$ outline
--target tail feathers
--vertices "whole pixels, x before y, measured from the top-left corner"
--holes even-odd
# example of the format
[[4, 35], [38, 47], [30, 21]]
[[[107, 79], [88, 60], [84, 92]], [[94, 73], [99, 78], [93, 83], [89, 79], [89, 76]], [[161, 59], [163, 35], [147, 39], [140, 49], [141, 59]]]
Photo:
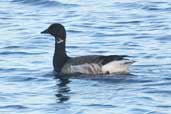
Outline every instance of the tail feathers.
[[123, 60], [123, 64], [132, 64], [136, 62], [137, 61], [131, 60]]

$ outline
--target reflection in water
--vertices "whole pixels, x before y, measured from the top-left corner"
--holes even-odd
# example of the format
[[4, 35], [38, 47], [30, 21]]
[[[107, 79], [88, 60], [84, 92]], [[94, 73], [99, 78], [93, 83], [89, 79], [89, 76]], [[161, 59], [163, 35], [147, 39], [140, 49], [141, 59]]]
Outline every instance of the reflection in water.
[[71, 91], [70, 90], [68, 86], [68, 82], [69, 84], [70, 82], [69, 78], [68, 78], [61, 76], [58, 78], [57, 78], [59, 83], [57, 85], [57, 89], [58, 87], [56, 97], [57, 97], [58, 103], [63, 103], [69, 100], [69, 95], [67, 94]]

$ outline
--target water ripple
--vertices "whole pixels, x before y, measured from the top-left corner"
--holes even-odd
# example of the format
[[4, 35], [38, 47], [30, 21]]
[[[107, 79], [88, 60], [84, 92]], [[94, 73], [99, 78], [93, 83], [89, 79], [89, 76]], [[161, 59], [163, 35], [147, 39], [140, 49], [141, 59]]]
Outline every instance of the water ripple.
[[35, 0], [37, 1], [33, 0], [14, 0], [11, 2], [18, 3], [26, 4], [34, 6], [40, 5], [38, 6], [52, 7], [57, 7], [55, 6], [62, 7], [75, 7], [79, 5], [74, 4], [65, 4], [57, 1], [53, 1], [49, 0], [51, 1], [47, 0]]
[[8, 105], [6, 106], [0, 106], [0, 109], [9, 109], [7, 108], [14, 109], [27, 109], [29, 108], [22, 105]]
[[44, 54], [44, 52], [40, 53], [38, 52], [34, 53], [30, 52], [14, 52], [10, 51], [6, 51], [4, 52], [0, 52], [0, 55], [37, 55]]

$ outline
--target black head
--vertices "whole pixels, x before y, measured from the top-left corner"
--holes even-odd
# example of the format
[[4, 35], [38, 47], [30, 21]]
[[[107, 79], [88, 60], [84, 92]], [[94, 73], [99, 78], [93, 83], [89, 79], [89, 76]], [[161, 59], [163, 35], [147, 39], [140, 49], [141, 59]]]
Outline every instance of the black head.
[[65, 29], [63, 25], [58, 23], [53, 23], [55, 24], [52, 24], [45, 30], [40, 33], [45, 34], [50, 34], [55, 37], [55, 39], [58, 41], [56, 42], [60, 42], [65, 41], [66, 37], [66, 33]]

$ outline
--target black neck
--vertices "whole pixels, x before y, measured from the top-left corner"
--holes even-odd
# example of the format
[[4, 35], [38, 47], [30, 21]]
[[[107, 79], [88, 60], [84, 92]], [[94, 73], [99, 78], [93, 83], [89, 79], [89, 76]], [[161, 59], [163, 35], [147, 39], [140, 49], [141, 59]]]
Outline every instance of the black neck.
[[67, 61], [68, 57], [66, 53], [65, 46], [65, 41], [61, 43], [58, 44], [56, 40], [55, 43], [55, 50], [53, 59], [53, 63], [54, 69], [56, 72], [60, 72], [62, 68], [66, 61]]

